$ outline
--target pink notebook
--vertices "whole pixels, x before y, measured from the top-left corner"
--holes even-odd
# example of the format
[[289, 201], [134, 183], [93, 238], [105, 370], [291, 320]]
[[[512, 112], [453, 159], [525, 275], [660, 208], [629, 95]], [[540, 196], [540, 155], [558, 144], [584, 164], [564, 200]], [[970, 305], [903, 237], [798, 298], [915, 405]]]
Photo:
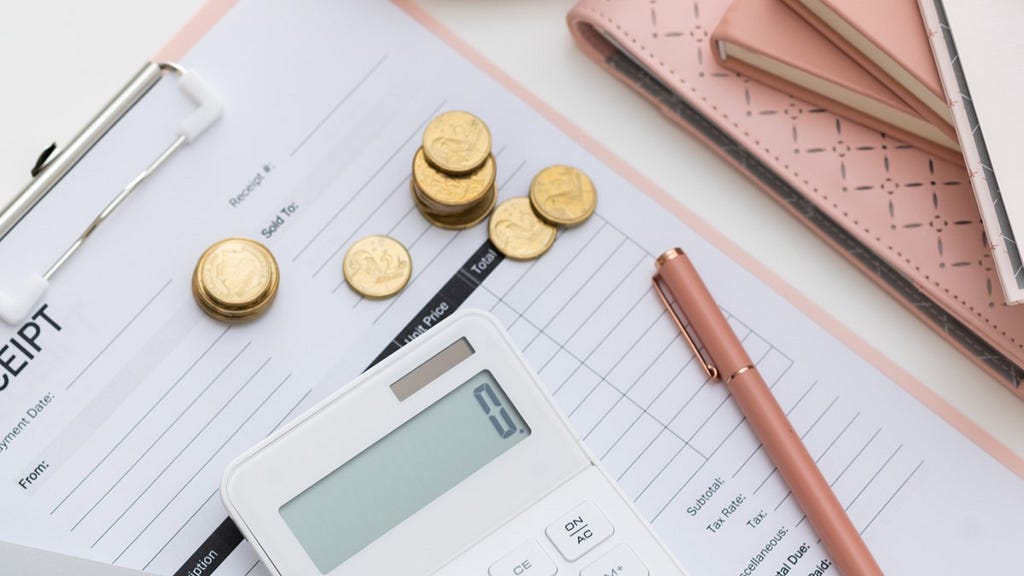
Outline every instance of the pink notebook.
[[953, 120], [931, 50], [917, 0], [780, 0], [789, 6], [871, 73], [885, 83], [919, 113], [954, 138]]
[[887, 138], [884, 134], [842, 118], [721, 67], [712, 55], [709, 37], [730, 5], [730, 0], [710, 0], [699, 3], [652, 3], [647, 0], [581, 0], [569, 14], [570, 27], [585, 52], [658, 106], [665, 114], [706, 142], [922, 318], [1020, 396], [1024, 397], [1024, 307], [1006, 307], [966, 169]]
[[711, 36], [712, 52], [726, 68], [738, 72], [824, 108], [846, 118], [883, 132], [934, 155], [953, 162], [962, 162], [958, 142], [924, 118], [883, 83], [785, 4], [777, 0], [734, 0]]

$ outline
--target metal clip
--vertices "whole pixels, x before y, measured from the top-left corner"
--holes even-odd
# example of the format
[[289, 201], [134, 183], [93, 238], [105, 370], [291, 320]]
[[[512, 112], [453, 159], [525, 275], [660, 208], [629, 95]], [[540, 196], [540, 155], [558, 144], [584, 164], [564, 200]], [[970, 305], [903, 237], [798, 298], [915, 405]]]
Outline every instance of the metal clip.
[[165, 62], [158, 65], [161, 72], [172, 73], [178, 77], [179, 88], [196, 104], [196, 109], [179, 125], [177, 137], [153, 162], [128, 183], [103, 209], [66, 250], [43, 275], [31, 274], [18, 280], [17, 289], [7, 293], [0, 291], [0, 319], [12, 325], [21, 321], [48, 290], [51, 279], [82, 246], [91, 235], [131, 196], [134, 191], [186, 144], [196, 139], [220, 118], [224, 107], [215, 92], [192, 72], [174, 63]]
[[683, 337], [706, 373], [710, 380], [718, 380], [720, 376], [718, 369], [706, 359], [702, 351], [695, 338], [690, 333], [685, 323], [676, 310], [676, 307], [668, 301], [663, 291], [656, 275], [652, 279], [654, 289], [661, 301], [672, 317]]

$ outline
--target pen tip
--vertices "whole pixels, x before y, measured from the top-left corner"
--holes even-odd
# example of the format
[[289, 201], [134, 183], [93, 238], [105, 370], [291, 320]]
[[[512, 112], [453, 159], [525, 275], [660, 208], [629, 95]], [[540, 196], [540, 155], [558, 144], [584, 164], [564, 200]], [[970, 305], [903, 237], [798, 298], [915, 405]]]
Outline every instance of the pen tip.
[[659, 266], [663, 265], [670, 260], [679, 256], [683, 255], [684, 253], [681, 248], [676, 247], [665, 252], [658, 257], [656, 261], [657, 265]]

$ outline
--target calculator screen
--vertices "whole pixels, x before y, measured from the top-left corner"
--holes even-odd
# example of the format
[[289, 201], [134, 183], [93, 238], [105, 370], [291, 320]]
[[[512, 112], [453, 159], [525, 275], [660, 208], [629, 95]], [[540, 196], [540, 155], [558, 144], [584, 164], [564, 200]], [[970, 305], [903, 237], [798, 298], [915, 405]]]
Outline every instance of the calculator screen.
[[279, 512], [319, 570], [326, 575], [369, 544], [530, 435], [531, 430], [489, 371], [482, 371], [283, 505]]

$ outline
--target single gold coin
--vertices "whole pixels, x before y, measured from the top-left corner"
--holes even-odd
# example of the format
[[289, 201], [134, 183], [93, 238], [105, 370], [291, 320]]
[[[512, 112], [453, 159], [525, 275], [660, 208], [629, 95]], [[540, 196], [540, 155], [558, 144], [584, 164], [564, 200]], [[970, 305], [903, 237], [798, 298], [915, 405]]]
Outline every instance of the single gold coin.
[[267, 309], [277, 294], [280, 278], [279, 267], [271, 252], [263, 244], [244, 238], [229, 238], [211, 245], [200, 257], [194, 270], [192, 286], [195, 299], [204, 312], [218, 319], [238, 321], [254, 318]]
[[435, 212], [452, 214], [459, 213], [482, 199], [493, 186], [496, 174], [494, 157], [490, 154], [486, 157], [482, 166], [476, 170], [463, 176], [452, 176], [438, 170], [428, 163], [422, 147], [414, 155], [412, 174], [416, 185], [423, 194], [426, 203], [436, 206]]
[[485, 123], [477, 117], [465, 111], [448, 111], [437, 116], [424, 128], [423, 139], [423, 148], [427, 160], [441, 171], [453, 175], [467, 174], [481, 167], [491, 152], [491, 135]]
[[456, 230], [468, 229], [482, 222], [491, 212], [495, 207], [497, 196], [496, 189], [493, 185], [485, 195], [476, 205], [471, 207], [461, 214], [441, 214], [434, 210], [430, 203], [422, 197], [422, 191], [418, 190], [415, 182], [411, 182], [411, 188], [413, 199], [422, 216], [435, 226], [447, 229]]
[[505, 256], [517, 260], [528, 260], [536, 258], [544, 253], [553, 245], [556, 235], [557, 229], [540, 219], [534, 211], [528, 197], [517, 197], [503, 201], [494, 211], [489, 222], [489, 236], [491, 241]]
[[411, 278], [412, 270], [411, 256], [406, 248], [395, 239], [381, 235], [372, 235], [358, 240], [348, 249], [343, 262], [343, 273], [346, 281], [353, 290], [362, 296], [373, 299], [381, 299], [395, 295], [403, 289]]
[[570, 166], [556, 165], [542, 169], [532, 180], [529, 192], [530, 199], [534, 208], [540, 217], [549, 223], [557, 225], [574, 226], [582, 223], [594, 213], [597, 203], [596, 190], [590, 178], [580, 170]]

